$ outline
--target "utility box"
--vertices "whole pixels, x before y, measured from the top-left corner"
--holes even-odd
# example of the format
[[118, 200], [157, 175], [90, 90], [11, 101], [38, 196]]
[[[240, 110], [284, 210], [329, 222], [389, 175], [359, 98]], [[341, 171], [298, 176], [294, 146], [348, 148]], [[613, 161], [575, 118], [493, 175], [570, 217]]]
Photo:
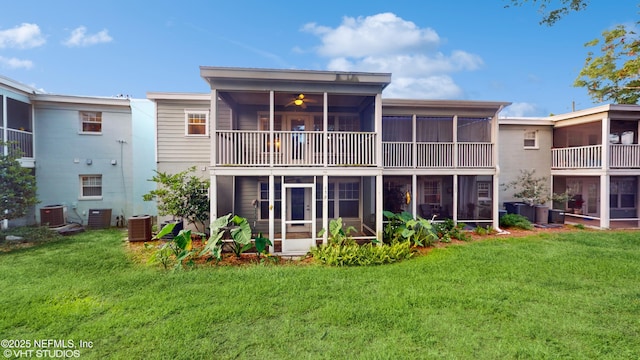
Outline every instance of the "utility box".
[[111, 225], [111, 221], [112, 209], [89, 209], [88, 223], [87, 227], [90, 229], [100, 229], [109, 228]]
[[523, 216], [528, 219], [532, 223], [536, 223], [536, 208], [523, 202], [504, 202], [504, 206], [507, 213], [512, 214], [517, 214]]
[[64, 218], [64, 207], [61, 205], [48, 205], [40, 208], [40, 219], [41, 225], [45, 226], [54, 227], [59, 227], [65, 225], [66, 222]]
[[152, 221], [151, 216], [147, 215], [142, 215], [138, 216], [133, 216], [128, 219], [128, 241], [150, 241], [152, 237]]
[[565, 222], [565, 213], [563, 210], [559, 210], [551, 209], [549, 212], [548, 222], [552, 224], [564, 224]]

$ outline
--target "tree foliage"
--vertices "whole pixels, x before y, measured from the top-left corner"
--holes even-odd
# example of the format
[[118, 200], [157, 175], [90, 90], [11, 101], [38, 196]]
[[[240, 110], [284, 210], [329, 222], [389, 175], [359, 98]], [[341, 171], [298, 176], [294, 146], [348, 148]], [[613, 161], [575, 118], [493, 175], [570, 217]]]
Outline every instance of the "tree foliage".
[[156, 171], [156, 175], [149, 180], [157, 183], [159, 187], [142, 196], [145, 201], [150, 201], [156, 199], [158, 202], [158, 211], [160, 215], [169, 215], [181, 218], [194, 225], [200, 232], [199, 225], [208, 223], [210, 207], [208, 192], [210, 181], [189, 174], [195, 171], [195, 167], [192, 167], [187, 170], [174, 174]]
[[599, 47], [600, 55], [596, 56], [594, 52], [590, 51], [585, 61], [585, 65], [574, 83], [575, 87], [584, 87], [595, 102], [611, 101], [620, 104], [636, 104], [640, 98], [640, 59], [637, 55], [640, 51], [640, 39], [636, 33], [624, 25], [618, 25], [614, 29], [602, 31], [602, 39], [595, 39], [584, 45], [590, 47]]
[[[18, 160], [22, 156], [17, 148], [5, 142], [0, 142], [0, 220], [9, 220], [19, 218], [26, 215], [30, 207], [38, 203], [37, 196], [36, 180], [30, 169], [22, 167]], [[3, 147], [8, 146], [8, 154], [4, 155]]]
[[[589, 0], [510, 0], [510, 4], [514, 6], [521, 6], [526, 3], [530, 3], [538, 7], [538, 11], [542, 14], [541, 24], [552, 26], [563, 17], [572, 12], [580, 11], [586, 9], [589, 4]], [[506, 5], [508, 8], [510, 5]]]

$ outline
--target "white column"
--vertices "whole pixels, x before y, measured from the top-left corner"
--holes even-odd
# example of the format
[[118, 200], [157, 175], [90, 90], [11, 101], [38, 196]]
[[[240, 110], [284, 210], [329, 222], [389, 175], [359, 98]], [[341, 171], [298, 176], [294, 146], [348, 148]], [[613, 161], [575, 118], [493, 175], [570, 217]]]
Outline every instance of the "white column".
[[217, 99], [218, 97], [216, 88], [211, 90], [210, 119], [209, 129], [210, 139], [210, 160], [209, 162], [211, 166], [216, 166], [218, 162], [217, 155], [217, 145], [218, 137], [217, 139], [218, 108], [218, 104]]
[[382, 244], [383, 238], [382, 240], [383, 232], [383, 177], [381, 172], [376, 175], [376, 199], [375, 197], [376, 203], [376, 237], [380, 244]]
[[[6, 142], [8, 139], [8, 119], [7, 102], [7, 98], [6, 96], [2, 96], [2, 117], [3, 121], [1, 125], [2, 125], [2, 132], [3, 130], [2, 138]], [[5, 157], [8, 155], [8, 147], [5, 143], [1, 149]], [[5, 223], [5, 228], [8, 226], [5, 222], [2, 223]]]
[[[322, 228], [325, 230], [323, 236], [323, 244], [327, 245], [328, 241], [328, 233], [329, 227], [328, 229], [329, 222], [328, 215], [329, 217], [328, 200], [328, 175], [322, 175]], [[326, 161], [325, 164], [326, 166]]]
[[216, 176], [214, 171], [210, 176], [210, 198], [209, 196], [210, 202], [210, 221], [211, 221], [215, 220], [218, 216], [217, 201], [217, 174]]
[[412, 120], [412, 166], [413, 168], [417, 168], [417, 116], [413, 113]]
[[[610, 146], [609, 142], [610, 126], [610, 118], [606, 117], [602, 119], [602, 140], [601, 138], [602, 148], [601, 154], [602, 156], [602, 169], [608, 173], [609, 169], [609, 158]], [[608, 189], [607, 192], [601, 194], [607, 196], [607, 199], [609, 194]]]
[[[418, 215], [417, 208], [417, 175], [413, 173], [412, 178], [412, 179], [411, 202], [412, 212], [414, 216], [414, 220]], [[415, 141], [414, 144], [415, 146]]]
[[458, 223], [457, 222], [458, 218], [458, 175], [454, 173], [453, 178], [453, 208], [452, 212], [454, 222]]
[[[274, 116], [275, 106], [274, 92], [272, 89], [269, 94], [270, 98], [269, 126], [269, 142], [270, 146], [269, 153], [269, 161], [270, 167], [274, 167], [274, 153], [275, 149], [274, 138], [274, 120], [275, 114]], [[271, 200], [270, 203], [271, 205]]]
[[[274, 175], [270, 173], [269, 178], [269, 192], [268, 196], [269, 212], [269, 238], [274, 245], [275, 243], [275, 213], [274, 215], [275, 209], [275, 186]], [[269, 247], [269, 253], [275, 253], [275, 248], [273, 245]], [[284, 191], [284, 189], [281, 190]]]
[[607, 229], [610, 227], [610, 200], [609, 196], [610, 188], [610, 177], [607, 173], [600, 176], [600, 227]]
[[[324, 91], [323, 98], [323, 148], [322, 146], [323, 152], [323, 163], [324, 167], [328, 167], [328, 93]], [[325, 229], [329, 229], [325, 227]], [[323, 179], [324, 181], [324, 176]]]
[[[454, 114], [452, 126], [453, 124], [453, 150], [452, 148], [453, 154], [452, 153], [453, 161], [453, 166], [454, 168], [458, 168], [458, 143], [457, 136], [458, 138], [457, 130], [458, 116]], [[457, 189], [456, 185], [453, 190]], [[458, 179], [454, 179], [454, 183], [455, 185], [455, 181]], [[455, 208], [455, 203], [454, 206]]]
[[[375, 100], [375, 106], [374, 117], [375, 125], [374, 130], [376, 134], [376, 162], [377, 166], [381, 168], [384, 162], [383, 163], [382, 140], [382, 102], [381, 93], [377, 93]], [[382, 182], [381, 178], [379, 182]]]

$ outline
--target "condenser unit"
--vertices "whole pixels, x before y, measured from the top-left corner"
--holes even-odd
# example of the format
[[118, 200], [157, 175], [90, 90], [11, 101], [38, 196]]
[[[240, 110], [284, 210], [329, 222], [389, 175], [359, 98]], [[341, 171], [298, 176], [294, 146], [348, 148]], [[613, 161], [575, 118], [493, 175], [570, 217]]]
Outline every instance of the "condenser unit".
[[92, 229], [98, 229], [109, 228], [111, 225], [111, 219], [112, 209], [90, 209], [89, 211], [87, 228]]
[[128, 241], [150, 241], [152, 237], [152, 221], [151, 216], [147, 215], [140, 216], [133, 216], [128, 219]]
[[64, 207], [61, 205], [49, 205], [41, 208], [40, 211], [40, 219], [41, 225], [45, 226], [54, 227], [58, 227], [66, 224], [64, 217]]

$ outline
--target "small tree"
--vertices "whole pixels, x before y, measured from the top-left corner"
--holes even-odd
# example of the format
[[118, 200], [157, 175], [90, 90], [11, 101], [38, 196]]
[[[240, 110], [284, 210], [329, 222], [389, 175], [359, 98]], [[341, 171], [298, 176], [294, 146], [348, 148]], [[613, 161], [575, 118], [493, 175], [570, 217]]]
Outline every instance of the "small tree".
[[150, 201], [156, 199], [158, 202], [158, 211], [160, 215], [169, 215], [183, 219], [189, 223], [194, 224], [199, 233], [205, 230], [199, 228], [200, 223], [204, 226], [208, 221], [210, 208], [208, 189], [210, 184], [208, 180], [201, 179], [194, 175], [188, 175], [195, 171], [195, 166], [183, 171], [175, 174], [171, 174], [155, 171], [156, 175], [148, 181], [157, 182], [158, 188], [142, 196], [145, 201]]
[[[0, 141], [0, 220], [9, 220], [19, 218], [25, 215], [30, 207], [38, 203], [37, 196], [36, 179], [30, 169], [22, 167], [18, 160], [21, 156], [21, 152], [16, 147], [9, 143]], [[6, 156], [3, 150], [5, 146], [9, 148]]]
[[549, 189], [549, 182], [547, 177], [535, 177], [535, 170], [526, 170], [520, 170], [520, 174], [517, 179], [502, 185], [503, 190], [514, 189], [515, 191], [514, 196], [530, 206], [543, 205], [550, 200], [555, 201], [565, 201], [568, 197], [567, 193], [559, 194], [552, 194]]

